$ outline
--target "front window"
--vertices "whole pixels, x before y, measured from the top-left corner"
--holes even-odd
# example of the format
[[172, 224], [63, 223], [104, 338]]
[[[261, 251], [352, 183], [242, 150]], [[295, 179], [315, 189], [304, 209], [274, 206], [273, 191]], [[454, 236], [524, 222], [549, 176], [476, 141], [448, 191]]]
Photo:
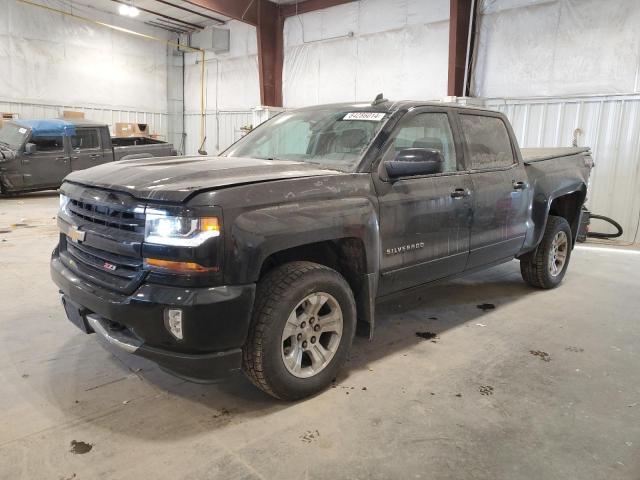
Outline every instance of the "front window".
[[359, 110], [321, 108], [305, 110], [282, 113], [248, 134], [225, 151], [222, 155], [232, 157], [246, 157], [279, 160], [290, 160], [316, 164], [326, 168], [349, 172], [355, 170], [367, 148], [387, 119], [388, 114], [381, 112], [368, 112]]
[[31, 137], [30, 142], [35, 144], [38, 152], [59, 152], [63, 150], [63, 136], [47, 135], [40, 135]]
[[7, 147], [18, 151], [23, 144], [29, 132], [28, 128], [23, 127], [14, 123], [6, 123], [0, 130], [0, 146]]

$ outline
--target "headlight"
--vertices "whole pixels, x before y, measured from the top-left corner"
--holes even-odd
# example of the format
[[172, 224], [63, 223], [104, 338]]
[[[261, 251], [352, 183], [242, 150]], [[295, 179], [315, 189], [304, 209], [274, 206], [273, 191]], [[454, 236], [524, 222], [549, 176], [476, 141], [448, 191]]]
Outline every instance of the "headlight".
[[60, 194], [59, 199], [59, 211], [61, 212], [65, 212], [67, 211], [67, 207], [70, 200], [66, 195]]
[[170, 216], [160, 213], [147, 213], [145, 227], [145, 242], [149, 243], [174, 246], [178, 246], [197, 247], [210, 238], [218, 237], [220, 234], [220, 224], [217, 217], [205, 217], [195, 218], [179, 216]]

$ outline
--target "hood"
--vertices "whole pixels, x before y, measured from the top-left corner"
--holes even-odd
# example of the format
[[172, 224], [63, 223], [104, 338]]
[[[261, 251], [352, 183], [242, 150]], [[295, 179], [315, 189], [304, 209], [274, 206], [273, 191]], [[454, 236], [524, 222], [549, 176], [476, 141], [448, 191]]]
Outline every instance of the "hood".
[[335, 175], [341, 173], [333, 170], [328, 170], [303, 162], [227, 157], [165, 157], [161, 158], [133, 159], [107, 163], [96, 167], [71, 173], [66, 180], [71, 182], [114, 190], [126, 192], [139, 199], [175, 202], [182, 202], [195, 193], [218, 188], [252, 183], [314, 176]]

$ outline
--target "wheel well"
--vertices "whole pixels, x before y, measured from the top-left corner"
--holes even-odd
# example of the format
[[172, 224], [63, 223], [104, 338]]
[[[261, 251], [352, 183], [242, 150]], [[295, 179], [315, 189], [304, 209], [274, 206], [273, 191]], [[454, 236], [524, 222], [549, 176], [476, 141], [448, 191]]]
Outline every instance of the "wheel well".
[[555, 198], [550, 205], [549, 214], [565, 218], [571, 227], [572, 237], [574, 244], [576, 238], [579, 225], [580, 215], [581, 208], [584, 202], [586, 190], [578, 190], [578, 191]]
[[337, 271], [344, 276], [354, 292], [358, 289], [362, 275], [366, 270], [366, 254], [363, 242], [357, 238], [344, 238], [334, 240], [318, 242], [298, 246], [273, 253], [263, 262], [260, 272], [260, 278], [275, 267], [291, 261], [309, 261], [327, 266]]
[[[353, 292], [358, 312], [358, 335], [370, 336], [372, 310], [368, 310], [371, 293], [366, 284], [366, 252], [363, 240], [356, 238], [342, 238], [302, 245], [274, 253], [263, 262], [260, 272], [260, 278], [274, 268], [291, 261], [309, 261], [324, 265], [337, 271], [344, 277]], [[366, 312], [371, 312], [370, 316]]]

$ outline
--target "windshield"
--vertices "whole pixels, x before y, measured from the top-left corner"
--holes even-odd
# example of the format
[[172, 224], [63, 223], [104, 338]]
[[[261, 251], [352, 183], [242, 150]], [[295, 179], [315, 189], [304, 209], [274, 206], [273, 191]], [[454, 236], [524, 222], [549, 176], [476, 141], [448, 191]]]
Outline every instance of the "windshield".
[[386, 121], [388, 114], [381, 112], [369, 112], [358, 110], [349, 110], [344, 108], [324, 108], [286, 112], [275, 117], [248, 134], [229, 148], [221, 155], [232, 157], [247, 157], [280, 160], [291, 160], [317, 164], [323, 167], [348, 172], [354, 172], [366, 149]]
[[28, 129], [14, 123], [6, 123], [0, 130], [0, 146], [7, 147], [18, 151], [23, 144], [28, 134]]

